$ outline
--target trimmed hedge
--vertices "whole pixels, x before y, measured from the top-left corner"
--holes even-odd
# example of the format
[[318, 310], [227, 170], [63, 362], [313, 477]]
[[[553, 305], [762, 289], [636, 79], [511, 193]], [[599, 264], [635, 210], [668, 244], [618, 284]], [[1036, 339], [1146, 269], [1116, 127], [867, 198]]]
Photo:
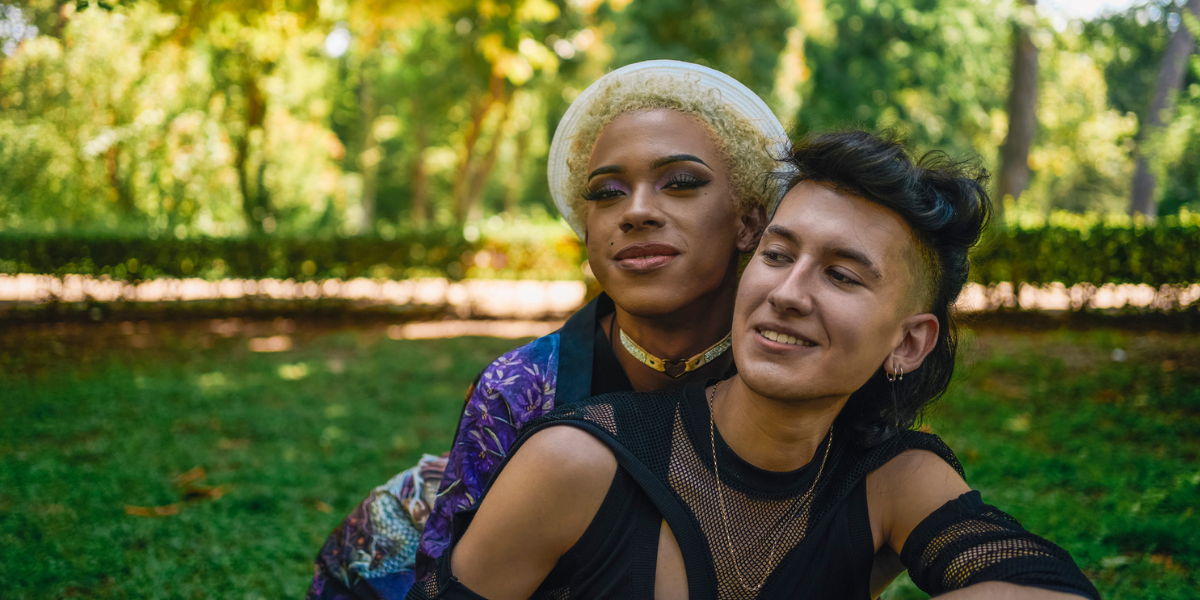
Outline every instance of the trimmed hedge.
[[1096, 224], [1080, 228], [1054, 225], [1035, 228], [1011, 228], [994, 231], [972, 257], [972, 280], [985, 285], [1003, 282], [1039, 284], [1060, 282], [1068, 286], [1084, 283], [1097, 285], [1131, 283], [1155, 286], [1200, 283], [1200, 220], [1164, 219], [1154, 226], [1127, 226]]
[[[408, 233], [395, 240], [362, 237], [321, 240], [299, 240], [272, 238], [214, 238], [160, 239], [65, 235], [53, 237], [0, 233], [0, 273], [73, 274], [106, 275], [119, 280], [135, 281], [157, 277], [264, 278], [307, 280], [362, 277], [400, 279], [423, 276], [564, 279], [582, 279], [581, 265], [586, 255], [581, 243], [561, 228], [526, 228], [515, 234], [504, 230], [468, 242], [460, 228]], [[1003, 229], [993, 232], [973, 257], [972, 281], [984, 284], [1004, 282], [1042, 284], [1056, 281], [1065, 284], [1143, 283], [1153, 285], [1200, 283], [1200, 219], [1164, 219], [1154, 226], [1092, 224], [1081, 227], [1058, 225]]]
[[161, 239], [88, 236], [65, 236], [49, 237], [0, 234], [0, 272], [17, 273], [108, 275], [115, 279], [133, 281], [161, 277], [246, 278], [311, 279], [367, 277], [400, 278], [423, 272], [442, 275], [461, 269], [461, 255], [473, 249], [460, 235], [443, 231], [424, 233], [401, 240], [350, 238], [323, 240], [296, 240], [272, 238], [215, 238]]

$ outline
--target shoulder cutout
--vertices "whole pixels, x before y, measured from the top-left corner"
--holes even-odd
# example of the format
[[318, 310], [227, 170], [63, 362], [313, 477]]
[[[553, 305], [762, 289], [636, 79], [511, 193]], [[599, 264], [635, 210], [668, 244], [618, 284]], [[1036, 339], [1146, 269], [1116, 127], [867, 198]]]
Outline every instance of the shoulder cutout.
[[480, 504], [477, 513], [451, 554], [451, 571], [469, 588], [492, 600], [529, 597], [558, 561], [582, 536], [600, 508], [616, 474], [617, 460], [607, 445], [582, 430], [568, 426], [554, 426], [540, 431], [531, 436], [509, 460]]
[[867, 476], [866, 486], [872, 531], [877, 550], [883, 543], [889, 544], [899, 555], [909, 534], [927, 516], [948, 502], [971, 490], [954, 468], [935, 453], [924, 450], [906, 450]]

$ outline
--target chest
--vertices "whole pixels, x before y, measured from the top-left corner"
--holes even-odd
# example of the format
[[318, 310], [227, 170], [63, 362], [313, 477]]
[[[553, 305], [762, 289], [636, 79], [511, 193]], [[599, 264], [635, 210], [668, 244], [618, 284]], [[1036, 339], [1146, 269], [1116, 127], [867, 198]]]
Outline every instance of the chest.
[[774, 511], [726, 497], [724, 520], [719, 507], [664, 511], [622, 470], [589, 530], [562, 560], [540, 590], [538, 597], [571, 598], [633, 598], [667, 600], [689, 598], [740, 599], [763, 598], [869, 598], [869, 580], [873, 548], [865, 493], [861, 488], [849, 494], [837, 510], [806, 523], [806, 516], [786, 513], [790, 506]]

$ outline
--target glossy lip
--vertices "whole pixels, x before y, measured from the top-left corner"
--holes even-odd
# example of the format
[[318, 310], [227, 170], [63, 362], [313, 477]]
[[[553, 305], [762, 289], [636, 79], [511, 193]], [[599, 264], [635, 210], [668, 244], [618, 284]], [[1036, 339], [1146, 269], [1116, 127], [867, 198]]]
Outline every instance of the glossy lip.
[[613, 256], [613, 260], [623, 269], [638, 272], [651, 271], [662, 267], [670, 263], [679, 255], [680, 251], [675, 247], [669, 244], [658, 242], [645, 242], [627, 245]]
[[[819, 347], [819, 344], [809, 337], [797, 331], [793, 328], [777, 323], [764, 323], [753, 326], [754, 336], [755, 340], [761, 345], [768, 349], [776, 351], [798, 351], [807, 350]], [[788, 335], [797, 338], [797, 340], [813, 344], [812, 346], [791, 345], [770, 340], [761, 333], [764, 329]]]

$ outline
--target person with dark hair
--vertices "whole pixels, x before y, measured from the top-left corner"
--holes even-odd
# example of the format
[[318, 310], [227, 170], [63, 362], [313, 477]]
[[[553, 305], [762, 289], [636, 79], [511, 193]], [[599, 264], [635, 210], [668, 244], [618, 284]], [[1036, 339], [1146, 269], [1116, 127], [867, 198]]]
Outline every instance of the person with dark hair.
[[967, 252], [978, 241], [990, 215], [985, 171], [935, 152], [914, 160], [898, 140], [855, 131], [816, 136], [795, 147], [789, 162], [797, 172], [741, 278], [734, 308], [732, 336], [737, 375], [672, 391], [609, 394], [559, 408], [527, 424], [480, 503], [455, 518], [453, 544], [439, 559], [436, 573], [410, 592], [409, 598], [626, 598], [869, 598], [872, 555], [886, 547], [896, 551], [921, 590], [948, 598], [1020, 598], [1100, 597], [1065, 551], [1028, 531], [968, 487], [953, 452], [932, 434], [911, 430], [925, 407], [943, 393], [952, 376], [955, 344], [952, 304], [967, 279]]

